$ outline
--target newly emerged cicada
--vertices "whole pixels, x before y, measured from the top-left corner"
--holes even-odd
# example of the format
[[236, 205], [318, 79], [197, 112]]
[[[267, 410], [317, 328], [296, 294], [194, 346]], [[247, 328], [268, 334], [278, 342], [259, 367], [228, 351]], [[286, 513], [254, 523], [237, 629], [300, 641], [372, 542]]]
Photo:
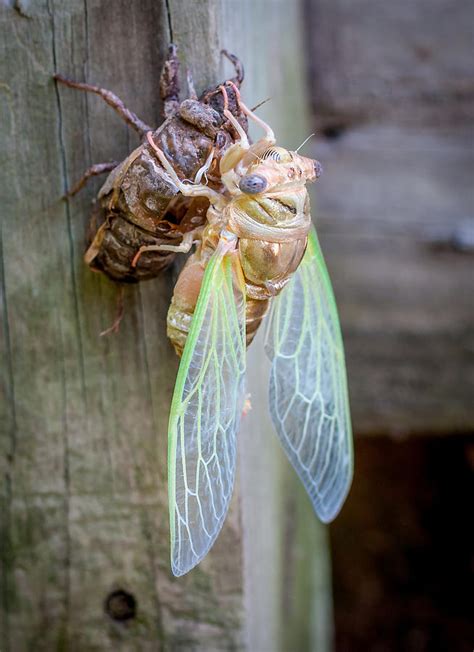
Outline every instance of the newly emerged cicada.
[[352, 439], [343, 346], [333, 292], [315, 230], [312, 226], [306, 183], [315, 180], [320, 174], [320, 163], [275, 145], [273, 130], [244, 105], [235, 86], [229, 82], [221, 89], [225, 101], [230, 87], [238, 98], [240, 110], [264, 129], [265, 135], [251, 146], [245, 132], [225, 103], [224, 114], [239, 136], [219, 161], [222, 192], [205, 185], [182, 182], [167, 157], [148, 133], [148, 140], [173, 185], [186, 197], [206, 197], [210, 205], [195, 253], [189, 258], [178, 279], [168, 317], [168, 334], [181, 359], [172, 402], [169, 426], [169, 498], [172, 572], [179, 577], [190, 570], [207, 554], [222, 527], [232, 494], [236, 462], [236, 438], [245, 401], [246, 348], [270, 306], [265, 350], [271, 361], [269, 397], [272, 421], [286, 453], [300, 477], [322, 522], [329, 522], [336, 516], [349, 490], [352, 476]]

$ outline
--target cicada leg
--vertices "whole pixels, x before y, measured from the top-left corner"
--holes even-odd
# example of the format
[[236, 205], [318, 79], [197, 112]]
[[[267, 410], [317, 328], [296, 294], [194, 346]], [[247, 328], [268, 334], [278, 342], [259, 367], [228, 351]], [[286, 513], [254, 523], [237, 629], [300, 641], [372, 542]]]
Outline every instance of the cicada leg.
[[179, 253], [188, 253], [193, 245], [196, 241], [196, 235], [202, 231], [202, 227], [197, 228], [184, 234], [182, 241], [180, 245], [172, 245], [162, 244], [141, 246], [133, 258], [131, 265], [135, 268], [141, 255], [146, 252], [157, 251], [167, 251]]
[[171, 44], [168, 51], [168, 56], [163, 66], [160, 78], [160, 95], [163, 102], [163, 113], [166, 118], [172, 116], [178, 109], [180, 104], [179, 93], [180, 95], [179, 72], [179, 61], [177, 55], [177, 45]]
[[75, 184], [71, 190], [66, 193], [65, 198], [74, 196], [76, 194], [84, 187], [89, 180], [95, 176], [109, 172], [116, 168], [119, 163], [115, 161], [111, 162], [95, 164], [88, 168], [84, 173], [80, 180]]
[[265, 134], [264, 140], [268, 142], [269, 145], [272, 145], [276, 143], [275, 135], [271, 127], [264, 121], [260, 118], [250, 109], [245, 105], [241, 99], [240, 92], [236, 84], [232, 81], [228, 81], [227, 84], [233, 87], [236, 94], [237, 99], [239, 106], [244, 114], [245, 114], [258, 125], [264, 130]]
[[59, 74], [55, 74], [53, 79], [69, 87], [93, 93], [98, 95], [121, 116], [124, 121], [138, 132], [140, 136], [144, 136], [146, 132], [150, 131], [152, 128], [142, 121], [137, 115], [127, 108], [121, 99], [111, 91], [95, 85], [80, 82], [76, 82], [65, 77]]
[[[228, 97], [227, 92], [224, 85], [220, 85], [220, 89], [223, 95], [224, 101], [224, 107], [223, 112], [225, 116], [229, 121], [236, 131], [238, 133], [239, 139], [235, 144], [246, 150], [250, 147], [247, 135], [245, 131], [241, 125], [235, 117], [230, 111], [228, 107]], [[237, 99], [240, 103], [240, 94], [238, 89], [233, 82], [226, 82], [232, 85], [235, 90]]]
[[116, 315], [114, 321], [110, 327], [104, 330], [100, 333], [100, 337], [106, 336], [112, 333], [118, 333], [120, 325], [124, 315], [124, 289], [121, 284], [118, 289]]
[[240, 86], [244, 79], [244, 69], [243, 65], [237, 56], [236, 56], [224, 49], [220, 51], [234, 66], [236, 76], [231, 80], [235, 86], [240, 87]]
[[207, 172], [211, 167], [214, 156], [214, 148], [212, 148], [209, 155], [204, 164], [197, 172], [194, 179], [194, 184], [200, 184], [201, 180], [203, 176], [207, 179]]
[[237, 132], [239, 137], [227, 150], [221, 160], [219, 166], [223, 181], [230, 187], [237, 184], [237, 179], [234, 170], [250, 148], [249, 140], [246, 133], [238, 121], [228, 108], [228, 95], [225, 86], [221, 85], [220, 89], [223, 95], [224, 101], [224, 107], [223, 112], [225, 116]]

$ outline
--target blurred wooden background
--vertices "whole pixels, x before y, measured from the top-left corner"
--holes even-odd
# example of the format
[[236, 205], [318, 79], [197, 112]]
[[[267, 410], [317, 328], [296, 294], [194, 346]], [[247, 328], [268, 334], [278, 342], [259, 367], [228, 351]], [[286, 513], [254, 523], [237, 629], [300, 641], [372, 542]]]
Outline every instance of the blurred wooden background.
[[425, 0], [392, 3], [373, 0], [305, 0], [305, 24], [314, 130], [318, 135], [306, 147], [323, 162], [324, 174], [318, 188], [316, 213], [323, 246], [335, 285], [347, 350], [351, 404], [356, 434], [356, 464], [353, 488], [341, 515], [330, 528], [335, 612], [336, 648], [342, 652], [432, 652], [438, 650], [463, 651], [472, 648], [473, 539], [469, 532], [470, 502], [474, 489], [474, 144], [474, 82], [472, 71], [474, 5], [469, 1]]
[[325, 172], [317, 194], [317, 217], [340, 308], [348, 356], [351, 402], [357, 434], [390, 434], [471, 432], [474, 428], [473, 388], [474, 384], [474, 301], [472, 268], [474, 249], [474, 152], [473, 148], [474, 86], [472, 71], [473, 4], [465, 1], [421, 0], [414, 2], [389, 3], [372, 0], [305, 0], [307, 50], [314, 124], [319, 138], [308, 148], [322, 160]]

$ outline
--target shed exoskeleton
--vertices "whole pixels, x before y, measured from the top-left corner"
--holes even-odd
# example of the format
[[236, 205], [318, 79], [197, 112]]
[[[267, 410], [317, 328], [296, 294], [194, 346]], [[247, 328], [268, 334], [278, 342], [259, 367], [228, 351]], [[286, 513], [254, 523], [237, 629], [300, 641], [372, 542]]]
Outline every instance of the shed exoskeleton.
[[[193, 198], [184, 197], [163, 169], [146, 139], [122, 162], [101, 163], [91, 166], [70, 192], [70, 196], [78, 192], [91, 177], [110, 172], [94, 204], [88, 231], [88, 245], [84, 259], [92, 269], [103, 272], [114, 281], [135, 282], [156, 277], [172, 260], [183, 244], [193, 239], [193, 232], [204, 225], [209, 202], [205, 197]], [[130, 111], [116, 95], [100, 87], [70, 80], [60, 75], [54, 75], [57, 81], [67, 86], [99, 95], [143, 138], [148, 131], [152, 131], [154, 140], [171, 161], [179, 179], [200, 182], [205, 171], [209, 186], [218, 189], [221, 183], [218, 172], [218, 161], [238, 135], [235, 128], [223, 114], [223, 98], [219, 87], [208, 89], [198, 99], [188, 72], [189, 98], [179, 102], [179, 64], [175, 46], [171, 45], [161, 77], [160, 91], [164, 106], [165, 122], [156, 129], [152, 129]], [[241, 128], [246, 132], [248, 119], [240, 110], [235, 93], [231, 93], [229, 109]], [[244, 76], [243, 68], [237, 57], [223, 50], [235, 67], [234, 85], [239, 88]]]

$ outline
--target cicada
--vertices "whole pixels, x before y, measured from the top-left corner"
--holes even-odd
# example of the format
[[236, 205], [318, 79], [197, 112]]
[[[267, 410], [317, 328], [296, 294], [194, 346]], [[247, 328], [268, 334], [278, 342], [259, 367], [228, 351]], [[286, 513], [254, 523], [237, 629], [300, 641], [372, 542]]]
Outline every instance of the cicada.
[[[168, 315], [168, 335], [181, 358], [169, 418], [168, 478], [172, 571], [177, 577], [186, 573], [202, 560], [214, 543], [226, 516], [233, 489], [236, 464], [236, 439], [246, 399], [245, 379], [246, 349], [268, 309], [265, 350], [271, 361], [269, 400], [274, 427], [288, 457], [305, 486], [317, 515], [325, 523], [336, 517], [349, 490], [352, 476], [352, 438], [343, 345], [334, 296], [316, 232], [311, 225], [310, 205], [306, 184], [318, 178], [321, 168], [318, 162], [277, 146], [272, 129], [243, 103], [235, 86], [230, 82], [221, 88], [225, 102], [224, 114], [240, 136], [219, 161], [223, 191], [219, 192], [206, 185], [183, 183], [163, 151], [157, 146], [151, 133], [146, 137], [171, 181], [184, 196], [208, 198], [209, 208], [196, 251], [189, 258], [178, 279]], [[263, 129], [264, 135], [251, 146], [244, 130], [227, 107], [227, 88], [236, 94], [241, 111]]]

